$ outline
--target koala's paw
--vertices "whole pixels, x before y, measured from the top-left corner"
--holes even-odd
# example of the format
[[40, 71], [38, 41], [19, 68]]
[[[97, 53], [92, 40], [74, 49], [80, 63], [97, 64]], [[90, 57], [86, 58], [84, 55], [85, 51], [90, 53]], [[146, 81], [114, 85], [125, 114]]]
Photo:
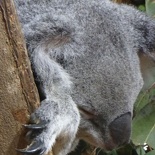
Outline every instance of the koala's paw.
[[18, 149], [16, 150], [26, 155], [42, 155], [46, 153], [53, 147], [52, 150], [54, 154], [59, 155], [67, 153], [72, 148], [70, 148], [75, 137], [79, 123], [79, 117], [78, 112], [74, 106], [72, 110], [71, 109], [69, 109], [73, 107], [66, 108], [64, 113], [64, 108], [63, 108], [57, 105], [59, 104], [53, 102], [51, 103], [50, 104], [48, 100], [48, 103], [42, 104], [31, 116], [31, 120], [32, 124], [24, 125], [24, 127], [30, 130], [27, 134], [28, 139], [32, 142], [31, 143], [27, 148], [23, 149]]
[[31, 140], [32, 141], [31, 144], [24, 149], [18, 149], [16, 150], [24, 154], [25, 155], [31, 154], [40, 155], [44, 154], [48, 149], [48, 147], [44, 141], [48, 142], [49, 141], [47, 138], [47, 141], [45, 135], [43, 135], [43, 133], [48, 135], [47, 129], [49, 128], [49, 122], [43, 121], [41, 121], [37, 124], [22, 125], [24, 126], [24, 127], [30, 130], [27, 134], [27, 139]]

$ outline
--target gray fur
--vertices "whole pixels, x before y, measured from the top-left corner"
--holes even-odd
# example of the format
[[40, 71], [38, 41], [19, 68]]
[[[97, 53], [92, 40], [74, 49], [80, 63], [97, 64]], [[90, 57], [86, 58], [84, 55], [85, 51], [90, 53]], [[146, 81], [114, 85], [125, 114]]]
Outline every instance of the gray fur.
[[[25, 37], [32, 65], [37, 75], [36, 80], [40, 82], [44, 93], [45, 93], [46, 99], [42, 101], [40, 108], [31, 117], [49, 121], [48, 127], [40, 134], [35, 139], [43, 142], [43, 146], [48, 153], [52, 146], [55, 155], [68, 154], [74, 145], [74, 141], [78, 142], [78, 139], [83, 139], [96, 146], [106, 149], [111, 149], [116, 147], [122, 143], [116, 144], [112, 139], [109, 129], [109, 125], [117, 118], [127, 113], [131, 113], [132, 118], [133, 105], [143, 85], [143, 81], [140, 70], [139, 59], [137, 53], [140, 50], [147, 54], [155, 50], [155, 22], [144, 14], [129, 6], [124, 5], [120, 5], [113, 3], [108, 0], [17, 0], [15, 1]], [[54, 145], [56, 138], [60, 145]], [[79, 113], [78, 106], [81, 113], [81, 120]], [[118, 128], [122, 125], [119, 123]]]

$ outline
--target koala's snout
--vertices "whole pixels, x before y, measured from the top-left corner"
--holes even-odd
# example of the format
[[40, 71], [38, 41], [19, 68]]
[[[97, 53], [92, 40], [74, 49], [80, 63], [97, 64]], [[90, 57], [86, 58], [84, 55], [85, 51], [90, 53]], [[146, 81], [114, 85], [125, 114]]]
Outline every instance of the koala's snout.
[[116, 146], [120, 146], [129, 142], [131, 131], [131, 115], [128, 111], [128, 113], [126, 113], [117, 118], [112, 122], [111, 122], [109, 126], [109, 130], [111, 137], [113, 141]]

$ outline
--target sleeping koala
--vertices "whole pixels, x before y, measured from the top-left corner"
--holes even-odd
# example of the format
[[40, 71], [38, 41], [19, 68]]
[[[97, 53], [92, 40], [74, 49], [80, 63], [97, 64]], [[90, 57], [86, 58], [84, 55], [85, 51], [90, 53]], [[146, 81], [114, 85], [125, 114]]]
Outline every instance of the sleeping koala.
[[32, 143], [26, 149], [18, 150], [25, 155], [30, 154], [41, 155], [45, 154], [52, 148], [54, 155], [63, 155], [67, 154], [75, 148], [81, 138], [96, 147], [100, 147], [106, 150], [111, 150], [129, 142], [131, 129], [131, 122], [133, 110], [133, 105], [143, 85], [143, 81], [140, 66], [140, 61], [138, 55], [138, 51], [147, 55], [152, 56], [155, 49], [155, 22], [144, 14], [129, 6], [116, 4], [108, 0], [23, 0], [15, 0], [17, 10], [22, 26], [36, 82], [39, 92], [41, 101], [41, 105], [31, 116], [31, 124], [24, 126], [31, 131], [27, 134], [32, 138]]

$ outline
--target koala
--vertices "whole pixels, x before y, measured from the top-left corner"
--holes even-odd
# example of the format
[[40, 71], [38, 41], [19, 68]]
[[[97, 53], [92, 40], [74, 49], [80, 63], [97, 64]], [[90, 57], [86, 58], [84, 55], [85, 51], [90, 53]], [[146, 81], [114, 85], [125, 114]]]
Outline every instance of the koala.
[[64, 155], [74, 150], [81, 139], [89, 143], [94, 146], [102, 148], [105, 150], [111, 150], [129, 142], [131, 130], [131, 122], [133, 114], [133, 106], [136, 99], [143, 86], [143, 81], [138, 53], [152, 57], [155, 50], [155, 21], [148, 17], [143, 13], [130, 6], [116, 4], [109, 0], [23, 0], [15, 0], [15, 3], [25, 38], [28, 51], [40, 97], [41, 105], [35, 112], [31, 114], [30, 123], [24, 126], [29, 129], [28, 136], [32, 143], [25, 149], [18, 150], [25, 155], [33, 154], [38, 155], [42, 155], [47, 153], [52, 149], [54, 155]]

